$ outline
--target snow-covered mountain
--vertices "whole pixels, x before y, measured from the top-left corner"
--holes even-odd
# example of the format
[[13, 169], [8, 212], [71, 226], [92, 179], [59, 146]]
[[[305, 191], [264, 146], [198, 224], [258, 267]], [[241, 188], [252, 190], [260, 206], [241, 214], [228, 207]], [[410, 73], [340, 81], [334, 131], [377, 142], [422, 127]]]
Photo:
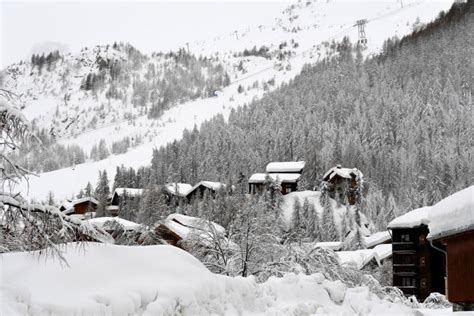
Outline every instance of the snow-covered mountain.
[[[99, 170], [105, 169], [112, 179], [117, 165], [137, 167], [150, 164], [153, 149], [179, 138], [184, 129], [199, 125], [217, 114], [227, 117], [231, 110], [262, 96], [266, 92], [294, 78], [306, 63], [314, 63], [335, 51], [330, 42], [347, 36], [355, 43], [358, 38], [358, 29], [354, 25], [356, 20], [367, 19], [365, 30], [367, 35], [366, 56], [380, 51], [385, 39], [394, 36], [401, 37], [420, 25], [434, 19], [441, 11], [449, 8], [452, 1], [407, 0], [403, 1], [387, 0], [370, 2], [326, 0], [322, 1], [300, 1], [289, 6], [270, 24], [219, 35], [206, 41], [190, 42], [188, 46], [172, 54], [154, 54], [148, 57], [129, 45], [107, 45], [84, 49], [79, 54], [68, 54], [39, 69], [36, 60], [11, 65], [4, 70], [2, 85], [21, 95], [26, 106], [23, 112], [37, 126], [49, 130], [61, 144], [77, 144], [87, 152], [103, 138], [109, 146], [127, 136], [142, 140], [124, 154], [110, 156], [104, 160], [88, 162], [71, 167], [45, 173], [30, 179], [29, 186], [21, 188], [28, 196], [43, 199], [51, 190], [60, 198], [69, 197], [90, 182], [95, 183]], [[171, 96], [164, 94], [164, 86], [158, 84], [174, 81], [181, 90]], [[122, 65], [122, 70], [114, 82], [114, 65]], [[195, 56], [187, 61], [178, 60], [181, 55]], [[152, 90], [158, 94], [155, 99], [150, 98]], [[158, 112], [149, 113], [153, 107], [158, 107]]]

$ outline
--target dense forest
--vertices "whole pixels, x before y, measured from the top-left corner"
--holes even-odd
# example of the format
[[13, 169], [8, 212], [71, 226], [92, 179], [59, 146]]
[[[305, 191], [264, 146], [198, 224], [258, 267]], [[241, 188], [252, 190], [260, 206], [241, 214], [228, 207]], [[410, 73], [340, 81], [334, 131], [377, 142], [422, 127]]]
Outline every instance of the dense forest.
[[444, 197], [474, 182], [473, 147], [474, 118], [472, 114], [474, 38], [473, 1], [454, 5], [448, 13], [441, 13], [436, 20], [401, 40], [394, 38], [387, 40], [380, 55], [364, 59], [362, 48], [351, 44], [347, 38], [336, 44], [339, 54], [315, 65], [305, 67], [301, 74], [288, 84], [248, 105], [233, 111], [227, 121], [220, 115], [202, 125], [200, 130], [185, 131], [183, 138], [155, 151], [151, 169], [151, 181], [160, 184], [171, 181], [193, 183], [203, 179], [236, 183], [243, 182], [254, 172], [261, 171], [269, 161], [305, 160], [304, 186], [309, 189], [319, 186], [323, 173], [338, 163], [346, 167], [356, 167], [364, 173], [365, 195], [369, 204], [368, 215], [376, 217], [384, 211], [388, 199], [396, 200], [397, 212], [402, 213], [419, 206], [432, 204]]

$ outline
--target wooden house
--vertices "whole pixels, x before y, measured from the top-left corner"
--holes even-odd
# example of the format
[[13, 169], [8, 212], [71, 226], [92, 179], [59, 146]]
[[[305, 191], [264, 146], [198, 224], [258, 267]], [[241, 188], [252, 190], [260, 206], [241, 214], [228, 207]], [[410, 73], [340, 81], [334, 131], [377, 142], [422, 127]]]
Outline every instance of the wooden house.
[[120, 205], [123, 201], [125, 197], [132, 198], [134, 198], [143, 194], [143, 189], [131, 188], [115, 188], [113, 195], [112, 193], [112, 198], [110, 203], [111, 205], [120, 206]]
[[181, 214], [170, 214], [167, 218], [156, 227], [156, 233], [169, 244], [176, 246], [180, 246], [179, 241], [188, 239], [193, 234], [200, 237], [199, 242], [203, 243], [203, 246], [207, 246], [206, 243], [208, 244], [210, 239], [214, 234], [225, 235], [225, 229], [221, 226], [213, 222], [206, 221], [196, 217], [193, 217]]
[[443, 277], [445, 277], [446, 295], [449, 301], [453, 303], [453, 309], [456, 311], [474, 311], [474, 201], [474, 185], [452, 195], [444, 199], [433, 206], [429, 215], [429, 223], [430, 231], [428, 239], [438, 253], [442, 255], [446, 263], [447, 268]]
[[112, 216], [118, 216], [120, 212], [120, 208], [131, 201], [132, 201], [143, 194], [143, 189], [131, 188], [116, 188], [111, 196], [110, 202], [106, 209], [108, 213]]
[[168, 205], [178, 205], [180, 201], [185, 200], [187, 196], [188, 193], [192, 190], [193, 186], [189, 184], [185, 183], [169, 183], [163, 186], [163, 194], [165, 195], [166, 201]]
[[227, 186], [223, 183], [210, 181], [200, 181], [200, 182], [193, 186], [186, 194], [186, 198], [190, 201], [192, 201], [196, 199], [201, 199], [206, 195], [211, 197], [215, 197], [216, 193], [220, 190], [225, 188]]
[[350, 205], [354, 205], [357, 200], [357, 191], [363, 180], [363, 173], [356, 168], [344, 168], [340, 166], [342, 165], [337, 165], [326, 172], [323, 177], [323, 185], [325, 185], [329, 193], [330, 197], [338, 201], [344, 205], [346, 201], [346, 197]]
[[388, 228], [392, 234], [392, 249], [393, 285], [401, 290], [406, 296], [410, 296], [414, 295], [418, 300], [422, 301], [428, 297], [432, 292], [445, 293], [444, 282], [444, 271], [445, 267], [443, 255], [434, 249], [427, 240], [427, 236], [429, 232], [428, 223], [428, 213], [431, 207], [424, 207], [407, 213], [395, 219], [389, 223]]
[[259, 194], [267, 190], [270, 184], [275, 183], [280, 185], [282, 194], [284, 195], [298, 190], [298, 183], [300, 180], [304, 169], [305, 163], [304, 161], [298, 161], [296, 162], [271, 162], [266, 167], [266, 173], [256, 173], [251, 176], [248, 181], [249, 191], [248, 189], [249, 194]]
[[83, 215], [89, 213], [95, 212], [99, 203], [95, 198], [91, 197], [83, 197], [72, 202], [73, 209], [74, 211], [70, 214]]

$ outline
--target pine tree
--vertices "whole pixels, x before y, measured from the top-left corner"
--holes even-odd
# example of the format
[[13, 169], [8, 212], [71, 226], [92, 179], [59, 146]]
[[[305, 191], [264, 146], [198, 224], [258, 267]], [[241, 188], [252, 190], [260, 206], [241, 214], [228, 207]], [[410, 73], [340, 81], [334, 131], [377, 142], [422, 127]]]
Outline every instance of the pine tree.
[[301, 242], [302, 229], [301, 210], [301, 205], [298, 198], [295, 198], [294, 200], [292, 218], [292, 232], [294, 236], [294, 239], [299, 240], [297, 241]]
[[46, 203], [51, 206], [55, 206], [56, 204], [56, 202], [54, 194], [52, 191], [49, 191], [48, 196], [47, 194], [47, 199]]
[[88, 182], [84, 190], [84, 195], [87, 197], [91, 197], [92, 195], [92, 190], [93, 192], [92, 186], [90, 182]]
[[331, 202], [327, 190], [323, 190], [321, 194], [321, 200], [323, 208], [322, 221], [322, 239], [325, 241], [335, 241], [339, 240], [338, 232], [337, 229], [334, 218], [334, 211], [332, 207]]
[[314, 204], [310, 204], [308, 214], [309, 214], [309, 218], [307, 230], [307, 236], [313, 241], [319, 241], [321, 240], [321, 236], [320, 225], [319, 216], [314, 206]]
[[106, 209], [107, 205], [108, 197], [110, 193], [109, 183], [106, 170], [101, 171], [103, 172], [99, 172], [99, 177], [97, 185], [95, 191], [96, 198], [98, 199], [99, 203], [99, 204], [96, 211], [96, 217], [103, 217], [108, 215]]

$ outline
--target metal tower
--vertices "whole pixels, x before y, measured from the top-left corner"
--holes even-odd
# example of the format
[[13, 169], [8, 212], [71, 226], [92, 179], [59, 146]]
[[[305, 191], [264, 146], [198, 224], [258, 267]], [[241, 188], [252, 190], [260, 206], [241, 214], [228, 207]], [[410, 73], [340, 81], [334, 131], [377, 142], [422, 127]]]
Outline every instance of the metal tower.
[[368, 22], [367, 19], [360, 19], [362, 20], [357, 20], [354, 26], [358, 26], [358, 44], [361, 44], [365, 46], [367, 44], [367, 40], [365, 30], [365, 26], [367, 23]]

